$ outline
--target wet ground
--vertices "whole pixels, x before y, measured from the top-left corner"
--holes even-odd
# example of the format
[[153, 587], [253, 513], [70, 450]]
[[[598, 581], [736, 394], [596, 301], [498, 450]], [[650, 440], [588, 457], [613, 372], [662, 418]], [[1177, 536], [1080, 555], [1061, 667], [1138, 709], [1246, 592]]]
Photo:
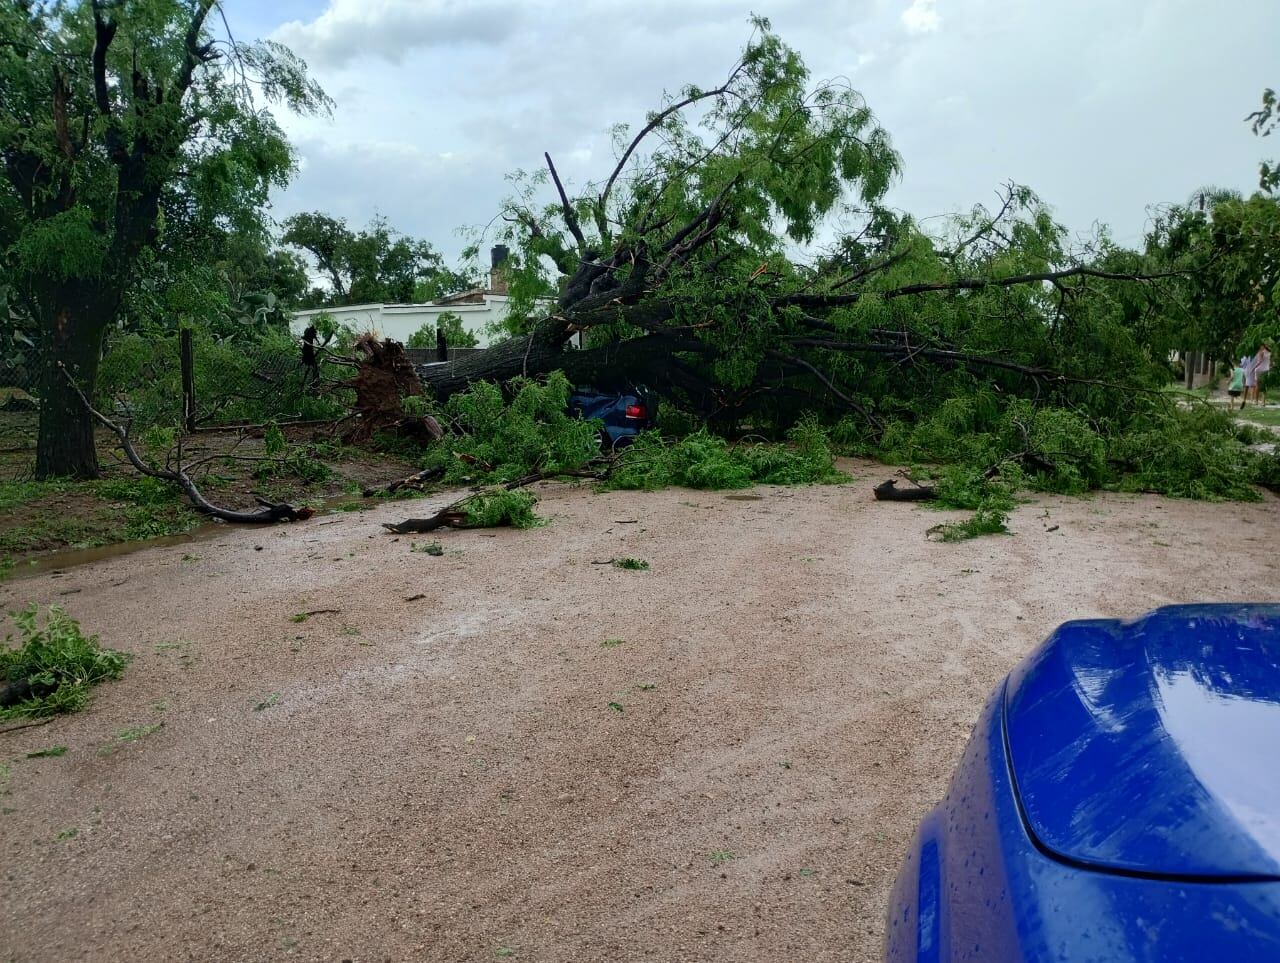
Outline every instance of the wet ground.
[[[261, 530], [244, 529], [0, 583], [0, 605], [62, 604], [106, 644], [134, 655], [122, 681], [101, 687], [87, 712], [0, 736], [0, 958], [23, 960], [874, 960], [879, 952], [887, 890], [916, 823], [937, 799], [991, 687], [1052, 628], [1069, 617], [1132, 616], [1166, 602], [1274, 599], [1278, 571], [1276, 499], [1247, 505], [1179, 502], [1153, 497], [1042, 498], [1015, 511], [1012, 536], [938, 545], [924, 533], [948, 514], [870, 499], [885, 469], [855, 462], [852, 486], [755, 490], [757, 501], [693, 491], [601, 494], [566, 484], [540, 486], [544, 529], [441, 533], [442, 556], [422, 552], [431, 537], [391, 537], [378, 523], [429, 512], [440, 500], [404, 503]], [[648, 572], [599, 563], [626, 556], [649, 561]], [[57, 745], [66, 755], [31, 759], [26, 754]]]

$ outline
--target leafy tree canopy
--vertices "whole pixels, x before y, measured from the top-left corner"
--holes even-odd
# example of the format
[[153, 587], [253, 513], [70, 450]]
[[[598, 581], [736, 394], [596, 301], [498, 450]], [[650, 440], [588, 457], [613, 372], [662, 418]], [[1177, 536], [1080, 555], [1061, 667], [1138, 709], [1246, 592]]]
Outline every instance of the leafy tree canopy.
[[469, 278], [446, 269], [442, 258], [429, 242], [414, 239], [397, 233], [382, 216], [377, 216], [364, 230], [352, 230], [345, 220], [316, 211], [292, 216], [284, 221], [283, 241], [307, 252], [330, 287], [328, 292], [316, 290], [308, 297], [313, 306], [427, 301], [470, 288]]
[[437, 332], [443, 332], [447, 347], [474, 348], [480, 346], [478, 337], [464, 327], [462, 317], [452, 312], [444, 312], [437, 319], [435, 324], [426, 323], [410, 336], [406, 343], [410, 348], [429, 348], [434, 349], [437, 345]]
[[104, 336], [141, 277], [151, 274], [166, 245], [201, 255], [200, 240], [218, 232], [261, 236], [270, 188], [285, 184], [294, 167], [292, 151], [268, 108], [276, 104], [305, 114], [329, 110], [331, 102], [290, 50], [270, 41], [247, 43], [215, 31], [214, 0], [68, 0], [56, 4], [22, 0], [0, 4], [0, 268], [36, 329], [46, 358], [37, 459], [38, 474], [96, 475], [92, 423], [66, 382], [66, 370], [92, 395]]

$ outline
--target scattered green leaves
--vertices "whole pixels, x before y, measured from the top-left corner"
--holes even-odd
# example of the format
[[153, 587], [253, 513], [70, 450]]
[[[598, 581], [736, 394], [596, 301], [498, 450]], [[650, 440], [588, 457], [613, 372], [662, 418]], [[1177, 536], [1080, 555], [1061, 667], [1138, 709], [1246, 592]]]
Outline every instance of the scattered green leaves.
[[17, 648], [8, 648], [13, 636], [7, 634], [4, 648], [0, 650], [0, 679], [24, 694], [13, 704], [0, 708], [0, 720], [21, 717], [41, 717], [77, 711], [87, 704], [91, 687], [104, 681], [119, 678], [128, 659], [123, 653], [101, 647], [96, 636], [85, 637], [77, 621], [55, 606], [49, 607], [42, 624], [36, 604], [11, 615], [18, 630], [19, 642]]
[[26, 758], [46, 758], [59, 757], [64, 755], [68, 752], [68, 747], [59, 745], [49, 747], [45, 749], [30, 752], [26, 754]]

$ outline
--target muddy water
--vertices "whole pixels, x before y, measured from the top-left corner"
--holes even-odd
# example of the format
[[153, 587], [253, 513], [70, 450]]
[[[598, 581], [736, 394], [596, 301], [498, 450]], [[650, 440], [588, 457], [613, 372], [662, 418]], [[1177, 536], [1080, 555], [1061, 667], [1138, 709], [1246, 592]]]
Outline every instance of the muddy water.
[[[122, 542], [88, 548], [74, 549], [37, 556], [19, 563], [12, 571], [9, 580], [14, 581], [48, 572], [60, 572], [66, 569], [130, 554], [150, 548], [205, 542], [222, 535], [237, 531], [270, 529], [275, 525], [237, 524], [210, 520], [185, 533], [162, 536], [147, 539]], [[351, 495], [341, 495], [324, 499], [316, 511], [316, 517], [337, 513], [336, 506], [349, 504], [359, 498]], [[381, 503], [371, 499], [364, 502], [370, 509]]]

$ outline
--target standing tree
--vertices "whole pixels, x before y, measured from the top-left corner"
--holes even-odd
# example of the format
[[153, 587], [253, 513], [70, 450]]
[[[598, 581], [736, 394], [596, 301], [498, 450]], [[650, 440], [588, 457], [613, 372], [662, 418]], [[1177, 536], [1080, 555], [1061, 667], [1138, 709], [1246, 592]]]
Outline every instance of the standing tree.
[[203, 222], [256, 220], [266, 205], [269, 187], [284, 184], [295, 165], [288, 143], [268, 111], [255, 106], [254, 95], [305, 113], [328, 110], [333, 105], [290, 50], [272, 42], [241, 43], [226, 30], [215, 0], [71, 0], [56, 5], [20, 0], [0, 6], [0, 150], [5, 172], [0, 184], [0, 262], [39, 330], [44, 358], [36, 475], [94, 477], [98, 471], [91, 419], [69, 378], [92, 397], [105, 334], [139, 276], [153, 265], [169, 217]]
[[283, 241], [307, 252], [330, 285], [330, 292], [315, 292], [312, 299], [317, 305], [343, 305], [369, 303], [427, 301], [470, 287], [468, 279], [445, 268], [442, 258], [429, 242], [400, 235], [381, 217], [375, 217], [365, 230], [354, 231], [342, 219], [318, 212], [306, 212], [285, 219]]

